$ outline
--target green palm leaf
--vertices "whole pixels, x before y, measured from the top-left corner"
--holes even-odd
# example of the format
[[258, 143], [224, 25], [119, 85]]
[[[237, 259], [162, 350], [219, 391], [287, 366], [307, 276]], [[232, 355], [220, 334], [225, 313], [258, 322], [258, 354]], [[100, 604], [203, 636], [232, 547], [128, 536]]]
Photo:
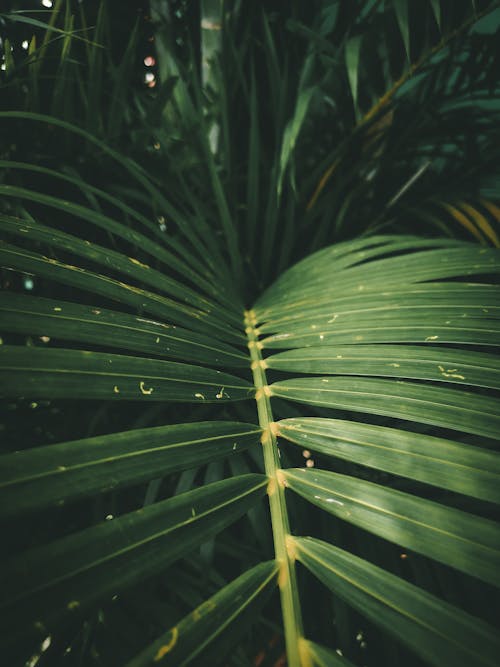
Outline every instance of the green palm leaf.
[[0, 371], [2, 378], [2, 395], [7, 396], [18, 396], [21, 392], [29, 397], [58, 398], [76, 398], [117, 400], [215, 402], [249, 399], [253, 392], [252, 385], [247, 381], [216, 370], [191, 365], [145, 358], [78, 350], [27, 348], [16, 346], [3, 346], [0, 351]]
[[187, 665], [201, 653], [206, 660], [220, 660], [237, 641], [247, 622], [255, 613], [272, 591], [272, 585], [276, 583], [278, 568], [276, 562], [268, 562], [256, 566], [243, 574], [197, 608], [139, 655], [127, 663], [127, 667], [138, 667], [155, 663], [162, 665]]
[[500, 503], [500, 460], [497, 453], [478, 447], [428, 435], [370, 424], [359, 423], [342, 420], [313, 418], [287, 418], [276, 423], [277, 433], [287, 440], [307, 449], [392, 473], [496, 503]]
[[[336, 1], [269, 11], [252, 3], [232, 3], [213, 16], [193, 5], [172, 10], [152, 1], [145, 65], [151, 87], [140, 91], [131, 77], [142, 17], [117, 64], [114, 49], [104, 50], [112, 17], [104, 3], [98, 12], [58, 1], [47, 23], [16, 14], [1, 25], [34, 31], [27, 53], [8, 37], [0, 85], [7, 100], [2, 109], [0, 210], [2, 289], [0, 301], [0, 394], [4, 398], [5, 446], [0, 458], [0, 496], [6, 546], [2, 562], [3, 660], [13, 665], [74, 661], [83, 665], [224, 664], [233, 667], [275, 661], [284, 649], [289, 667], [371, 664], [495, 665], [500, 647], [487, 606], [500, 582], [499, 526], [500, 254], [495, 244], [497, 113], [481, 105], [497, 91], [493, 40], [472, 30], [476, 15], [488, 18], [488, 3], [426, 1], [417, 13], [408, 1], [351, 4]], [[470, 244], [459, 236], [477, 231], [472, 222], [457, 230], [445, 212], [456, 204], [475, 218], [485, 245]], [[195, 43], [200, 30], [217, 30], [217, 58], [205, 64]], [[367, 652], [355, 643], [361, 630], [369, 637]], [[208, 66], [211, 75], [199, 82], [197, 73]]]
[[267, 479], [261, 475], [247, 475], [223, 481], [189, 492], [97, 525], [29, 552], [5, 566], [2, 577], [2, 610], [8, 625], [6, 636], [9, 642], [16, 640], [20, 630], [41, 633], [55, 629], [59, 620], [65, 616], [82, 613], [91, 604], [159, 571], [191, 550], [195, 545], [220, 531], [247, 511], [252, 504], [265, 493]]
[[51, 505], [62, 505], [81, 496], [100, 493], [150, 479], [153, 469], [157, 475], [163, 475], [203, 464], [241, 451], [258, 441], [261, 431], [254, 426], [237, 423], [217, 421], [213, 422], [199, 422], [133, 430], [58, 444], [3, 456], [0, 477], [1, 516], [15, 516], [23, 512], [39, 510]]
[[395, 576], [369, 563], [313, 538], [295, 538], [293, 543], [298, 560], [302, 563], [327, 586], [388, 632], [410, 646], [429, 663], [435, 665], [450, 664], [463, 665], [474, 664], [494, 666], [499, 648], [498, 638], [488, 626]]
[[199, 334], [187, 329], [118, 311], [104, 308], [95, 308], [60, 300], [10, 293], [4, 295], [0, 304], [0, 311], [5, 330], [19, 333], [44, 335], [63, 340], [70, 340], [145, 353], [155, 356], [226, 367], [247, 367], [248, 363], [244, 352], [211, 337]]
[[389, 416], [454, 429], [458, 429], [474, 434], [495, 438], [500, 426], [499, 405], [497, 399], [459, 390], [430, 386], [407, 382], [356, 377], [352, 379], [342, 377], [328, 378], [299, 378], [277, 382], [270, 386], [271, 395], [313, 405]]
[[322, 509], [343, 519], [389, 540], [469, 573], [495, 585], [500, 585], [498, 566], [500, 559], [500, 548], [497, 525], [493, 522], [449, 508], [421, 498], [335, 473], [310, 469], [288, 469], [282, 473], [286, 486]]

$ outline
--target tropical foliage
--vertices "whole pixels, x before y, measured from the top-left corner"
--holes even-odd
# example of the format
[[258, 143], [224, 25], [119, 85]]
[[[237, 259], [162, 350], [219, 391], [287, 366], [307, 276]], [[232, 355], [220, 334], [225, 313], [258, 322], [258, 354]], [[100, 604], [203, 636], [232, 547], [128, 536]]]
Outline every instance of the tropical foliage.
[[4, 529], [1, 576], [2, 658], [8, 665], [235, 665], [344, 666], [497, 665], [500, 647], [495, 610], [499, 578], [500, 286], [498, 158], [498, 12], [496, 3], [434, 0], [419, 3], [336, 0], [301, 3], [188, 3], [153, 0], [136, 15], [103, 2], [57, 0], [40, 14], [31, 4], [12, 2], [1, 16], [3, 55], [0, 108], [0, 265], [2, 269], [0, 373], [4, 443], [0, 463], [0, 508]]

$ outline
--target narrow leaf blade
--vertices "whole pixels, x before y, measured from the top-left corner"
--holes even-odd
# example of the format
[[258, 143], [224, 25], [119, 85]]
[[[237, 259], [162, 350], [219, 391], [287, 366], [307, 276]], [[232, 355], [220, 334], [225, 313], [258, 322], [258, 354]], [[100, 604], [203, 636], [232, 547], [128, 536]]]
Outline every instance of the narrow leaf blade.
[[243, 514], [265, 494], [267, 483], [267, 477], [252, 474], [215, 483], [149, 506], [24, 553], [4, 566], [0, 575], [3, 590], [1, 606], [5, 620], [4, 629], [10, 642], [18, 640], [20, 633], [52, 632], [65, 618], [78, 615], [95, 602], [161, 571], [205, 540], [219, 532]]
[[153, 664], [179, 666], [186, 665], [196, 658], [201, 656], [208, 661], [207, 646], [214, 660], [220, 661], [231, 647], [236, 643], [248, 624], [263, 605], [272, 591], [277, 578], [278, 566], [275, 560], [258, 565], [238, 577], [201, 605], [128, 663], [126, 667], [142, 667]]
[[208, 402], [212, 403], [248, 399], [255, 393], [252, 384], [240, 378], [208, 368], [175, 362], [80, 350], [46, 349], [39, 347], [1, 346], [0, 351], [0, 396], [27, 396], [35, 398], [81, 398], [86, 399]]
[[272, 395], [306, 404], [398, 418], [462, 431], [497, 439], [500, 427], [499, 405], [497, 399], [461, 390], [433, 386], [428, 384], [359, 377], [298, 378], [277, 382], [271, 385], [270, 390]]
[[214, 421], [171, 425], [132, 430], [25, 450], [0, 457], [0, 517], [5, 518], [15, 516], [28, 511], [37, 511], [52, 505], [60, 505], [77, 498], [105, 492], [161, 476], [176, 471], [198, 466], [243, 450], [258, 441], [262, 429], [257, 426], [235, 422]]
[[500, 647], [500, 641], [496, 632], [481, 620], [473, 617], [409, 583], [360, 558], [319, 540], [307, 537], [294, 539], [297, 559], [337, 595], [382, 629], [395, 637], [431, 664], [440, 667], [445, 664], [468, 667], [472, 664], [482, 667], [495, 667]]
[[425, 499], [388, 488], [366, 481], [327, 471], [302, 468], [283, 471], [286, 485], [311, 503], [344, 520], [390, 541], [434, 559], [500, 587], [500, 527], [496, 523]]
[[278, 435], [300, 446], [329, 456], [336, 457], [412, 479], [492, 502], [500, 503], [500, 453], [437, 437], [381, 426], [334, 419], [308, 418], [291, 418], [279, 421], [276, 426]]

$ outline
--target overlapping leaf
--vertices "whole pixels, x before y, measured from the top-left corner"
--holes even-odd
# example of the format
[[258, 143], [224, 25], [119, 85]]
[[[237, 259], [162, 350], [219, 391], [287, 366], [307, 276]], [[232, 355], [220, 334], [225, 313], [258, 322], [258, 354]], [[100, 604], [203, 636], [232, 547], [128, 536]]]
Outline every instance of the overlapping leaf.
[[2, 567], [2, 611], [5, 634], [11, 643], [22, 634], [35, 634], [54, 630], [64, 616], [77, 615], [91, 604], [160, 571], [204, 540], [216, 534], [243, 514], [266, 492], [267, 478], [261, 475], [253, 474], [218, 482], [149, 506], [66, 537], [20, 555]]
[[39, 347], [1, 346], [0, 357], [1, 395], [52, 398], [76, 398], [118, 400], [216, 402], [250, 399], [254, 391], [252, 385], [246, 380], [209, 368], [153, 359], [79, 350], [59, 349], [44, 349]]
[[352, 421], [306, 417], [285, 419], [276, 424], [278, 435], [302, 447], [329, 456], [340, 458], [478, 498], [500, 504], [500, 455], [494, 451], [425, 434]]
[[495, 632], [480, 620], [471, 616], [392, 574], [336, 547], [312, 538], [294, 538], [295, 553], [299, 561], [303, 564], [331, 590], [384, 630], [411, 648], [430, 664], [440, 667], [445, 664], [465, 666], [472, 664], [494, 667], [500, 647], [500, 643]]
[[439, 504], [425, 499], [344, 475], [314, 469], [287, 469], [283, 474], [286, 486], [320, 508], [379, 536], [478, 577], [500, 587], [500, 544], [498, 527], [495, 523]]
[[272, 561], [258, 565], [241, 575], [197, 608], [140, 654], [127, 663], [127, 667], [140, 667], [153, 664], [182, 666], [190, 664], [198, 656], [202, 656], [205, 661], [220, 661], [237, 642], [248, 623], [264, 603], [271, 592], [276, 581], [278, 569], [277, 563]]
[[62, 505], [76, 498], [112, 490], [177, 471], [198, 466], [241, 451], [258, 441], [261, 431], [257, 426], [233, 422], [214, 421], [172, 425], [132, 430], [26, 450], [3, 456], [0, 471], [0, 516], [4, 518], [15, 516], [28, 511], [40, 510], [51, 505]]

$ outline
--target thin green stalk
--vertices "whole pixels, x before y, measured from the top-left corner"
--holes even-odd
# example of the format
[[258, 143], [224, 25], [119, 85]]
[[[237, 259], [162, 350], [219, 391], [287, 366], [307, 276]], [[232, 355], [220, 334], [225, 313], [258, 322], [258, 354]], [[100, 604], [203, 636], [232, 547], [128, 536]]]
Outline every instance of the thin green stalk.
[[279, 454], [264, 365], [256, 332], [256, 319], [254, 311], [246, 311], [244, 320], [251, 360], [251, 366], [256, 392], [256, 398], [259, 422], [264, 432], [261, 439], [266, 473], [270, 480], [268, 490], [272, 528], [276, 558], [280, 565], [280, 573], [278, 581], [280, 590], [284, 629], [288, 663], [289, 667], [306, 667], [306, 660], [301, 659], [303, 631], [302, 621], [294, 561], [291, 545], [289, 522], [285, 498], [285, 490], [281, 475], [281, 468]]

